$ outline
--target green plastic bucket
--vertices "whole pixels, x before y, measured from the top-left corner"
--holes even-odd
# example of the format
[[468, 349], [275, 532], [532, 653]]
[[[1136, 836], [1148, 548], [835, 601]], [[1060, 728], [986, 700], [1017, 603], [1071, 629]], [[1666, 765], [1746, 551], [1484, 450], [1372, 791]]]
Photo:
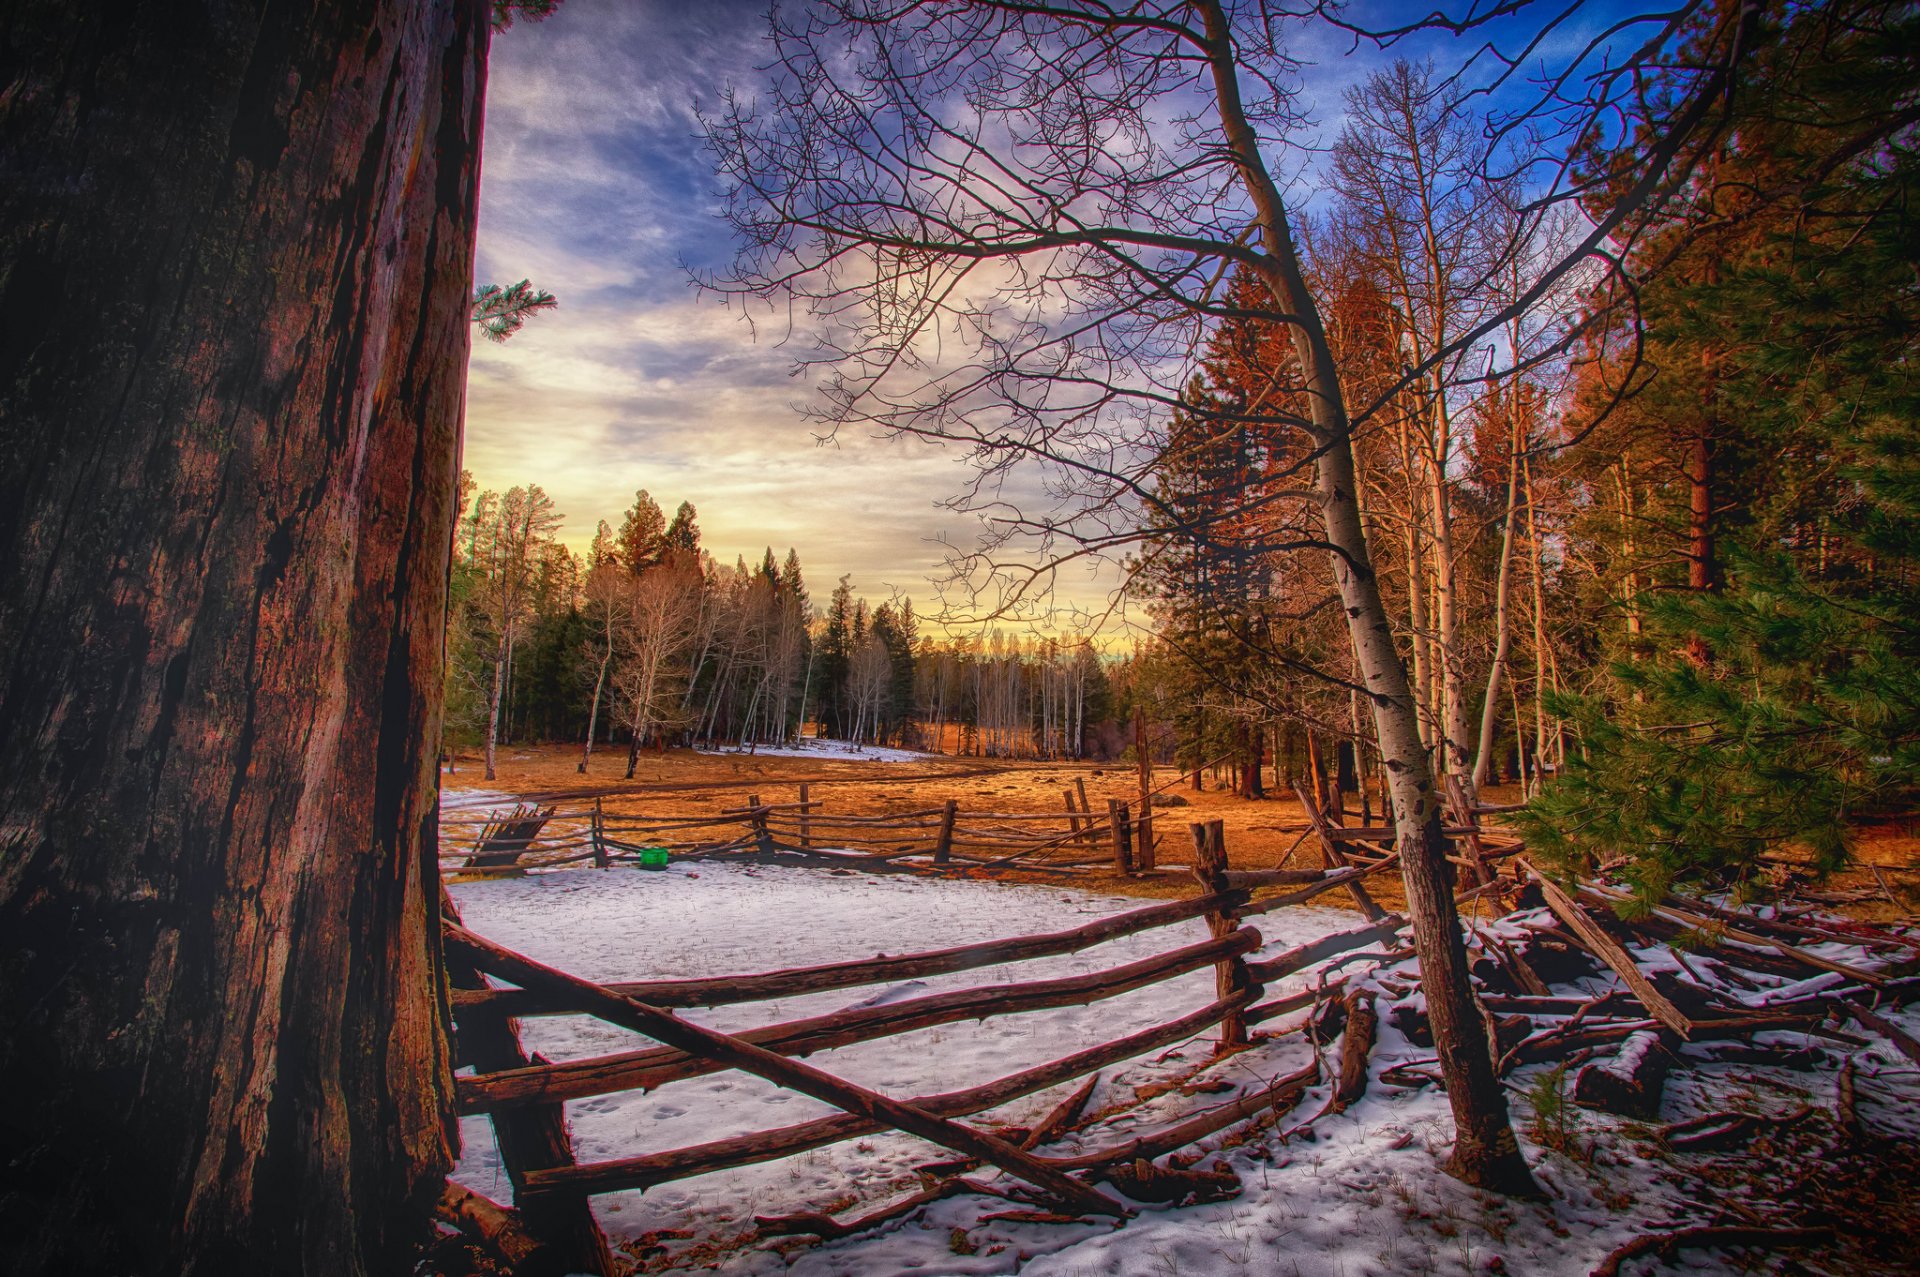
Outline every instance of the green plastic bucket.
[[638, 854], [638, 866], [643, 869], [656, 870], [662, 870], [668, 868], [669, 858], [669, 853], [666, 848], [653, 847], [641, 849]]

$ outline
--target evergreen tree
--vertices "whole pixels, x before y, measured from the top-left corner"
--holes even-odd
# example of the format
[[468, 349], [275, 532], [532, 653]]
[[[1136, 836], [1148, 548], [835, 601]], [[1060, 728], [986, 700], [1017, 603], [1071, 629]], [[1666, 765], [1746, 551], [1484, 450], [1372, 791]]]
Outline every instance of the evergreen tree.
[[663, 535], [668, 547], [688, 556], [697, 556], [700, 552], [700, 533], [697, 524], [697, 512], [692, 502], [682, 501]]
[[620, 559], [632, 573], [639, 574], [659, 563], [669, 547], [666, 519], [660, 507], [644, 488], [636, 492], [633, 504], [626, 513], [616, 540]]
[[1690, 879], [1739, 888], [1757, 887], [1762, 856], [1797, 846], [1828, 870], [1845, 860], [1851, 821], [1865, 804], [1911, 794], [1920, 776], [1920, 420], [1919, 160], [1901, 115], [1920, 99], [1920, 70], [1905, 53], [1920, 36], [1920, 17], [1909, 12], [1880, 31], [1803, 15], [1771, 34], [1762, 81], [1715, 178], [1728, 185], [1739, 236], [1716, 235], [1713, 271], [1664, 271], [1646, 288], [1666, 357], [1644, 393], [1657, 405], [1697, 388], [1696, 369], [1709, 365], [1716, 414], [1753, 440], [1751, 461], [1726, 471], [1714, 507], [1742, 513], [1716, 528], [1718, 571], [1708, 590], [1643, 589], [1630, 600], [1632, 626], [1616, 631], [1602, 687], [1562, 705], [1582, 734], [1569, 774], [1534, 803], [1524, 820], [1537, 845], [1569, 870], [1620, 857], [1645, 902]]

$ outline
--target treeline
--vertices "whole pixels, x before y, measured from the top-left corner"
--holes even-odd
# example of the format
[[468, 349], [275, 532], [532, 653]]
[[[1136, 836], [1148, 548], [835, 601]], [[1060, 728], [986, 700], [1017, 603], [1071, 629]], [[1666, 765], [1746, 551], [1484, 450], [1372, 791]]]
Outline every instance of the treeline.
[[578, 742], [583, 772], [595, 748], [624, 747], [629, 777], [644, 747], [779, 745], [809, 732], [861, 743], [1007, 757], [1080, 757], [1090, 743], [1110, 751], [1113, 731], [1099, 731], [1112, 707], [1103, 666], [1088, 642], [992, 633], [969, 639], [923, 637], [910, 598], [870, 603], [843, 576], [821, 612], [811, 602], [797, 552], [725, 566], [702, 548], [695, 507], [683, 502], [671, 519], [643, 489], [616, 530], [603, 520], [585, 557], [560, 543], [562, 517], [538, 485], [479, 494], [465, 475], [453, 567], [445, 729], [448, 746], [479, 747], [490, 779], [499, 747], [514, 742]]
[[[1487, 111], [1426, 66], [1401, 63], [1355, 87], [1330, 163], [1330, 203], [1309, 234], [1307, 259], [1348, 403], [1370, 406], [1354, 439], [1363, 521], [1434, 769], [1467, 789], [1508, 778], [1539, 794], [1525, 821], [1543, 853], [1571, 862], [1624, 856], [1650, 899], [1681, 875], [1742, 883], [1785, 846], [1834, 866], [1861, 811], [1911, 800], [1920, 774], [1920, 285], [1920, 167], [1912, 115], [1920, 74], [1902, 42], [1920, 33], [1912, 10], [1850, 25], [1810, 8], [1768, 20], [1731, 124], [1688, 180], [1615, 234], [1612, 260], [1571, 280], [1555, 306], [1509, 321], [1532, 261], [1583, 226], [1514, 230], [1532, 154], [1486, 163]], [[1134, 587], [1158, 620], [1157, 688], [1186, 760], [1234, 751], [1247, 792], [1282, 733], [1305, 733], [1317, 766], [1361, 760], [1357, 783], [1378, 770], [1370, 708], [1307, 481], [1317, 460], [1301, 432], [1282, 428], [1308, 412], [1293, 332], [1261, 318], [1253, 281], [1239, 279], [1161, 448]], [[1658, 134], [1629, 133], [1575, 155], [1597, 199]], [[1459, 347], [1459, 357], [1429, 365], [1427, 353]]]

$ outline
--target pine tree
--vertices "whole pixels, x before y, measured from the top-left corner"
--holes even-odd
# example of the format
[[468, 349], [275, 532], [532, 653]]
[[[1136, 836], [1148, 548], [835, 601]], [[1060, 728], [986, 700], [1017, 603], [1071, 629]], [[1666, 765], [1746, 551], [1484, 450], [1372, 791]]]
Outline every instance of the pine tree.
[[[1740, 471], [1739, 522], [1720, 526], [1716, 589], [1642, 591], [1632, 602], [1638, 629], [1616, 633], [1603, 687], [1561, 706], [1580, 728], [1581, 750], [1565, 776], [1524, 817], [1541, 850], [1570, 870], [1618, 857], [1648, 903], [1679, 881], [1757, 889], [1763, 856], [1799, 847], [1823, 870], [1842, 864], [1858, 811], [1920, 786], [1920, 636], [1920, 289], [1913, 269], [1920, 260], [1920, 161], [1899, 123], [1902, 106], [1920, 100], [1920, 71], [1904, 53], [1920, 35], [1920, 17], [1909, 13], [1880, 32], [1804, 16], [1777, 32], [1763, 62], [1767, 74], [1717, 175], [1734, 188], [1740, 238], [1720, 238], [1713, 272], [1665, 272], [1647, 290], [1683, 388], [1708, 349], [1720, 418], [1738, 422], [1765, 458]], [[1649, 381], [1656, 405], [1671, 397], [1664, 370]], [[1877, 125], [1899, 141], [1863, 147]]]
[[619, 558], [633, 574], [640, 574], [660, 562], [669, 546], [666, 519], [660, 507], [644, 488], [636, 492], [634, 501], [625, 516], [617, 537]]

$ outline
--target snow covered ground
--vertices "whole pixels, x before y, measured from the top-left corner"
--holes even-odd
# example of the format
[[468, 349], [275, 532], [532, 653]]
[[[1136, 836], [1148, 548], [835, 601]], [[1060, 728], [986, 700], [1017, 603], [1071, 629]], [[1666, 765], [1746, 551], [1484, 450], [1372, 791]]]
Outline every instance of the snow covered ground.
[[[1010, 1208], [1000, 1199], [960, 1196], [843, 1243], [732, 1244], [754, 1232], [753, 1216], [872, 1206], [919, 1185], [911, 1168], [948, 1155], [908, 1136], [881, 1135], [754, 1167], [594, 1199], [613, 1245], [664, 1264], [746, 1275], [1032, 1274], [1036, 1277], [1203, 1274], [1362, 1277], [1367, 1274], [1586, 1273], [1612, 1248], [1642, 1230], [1701, 1217], [1658, 1163], [1607, 1151], [1577, 1161], [1527, 1145], [1551, 1201], [1519, 1204], [1477, 1193], [1440, 1174], [1452, 1127], [1438, 1088], [1396, 1089], [1377, 1080], [1386, 1067], [1433, 1058], [1383, 1019], [1367, 1097], [1341, 1116], [1317, 1118], [1328, 1090], [1316, 1087], [1275, 1132], [1221, 1154], [1245, 1187], [1236, 1201], [1181, 1208], [1146, 1206], [1126, 1225], [1026, 1223], [982, 1218]], [[652, 874], [623, 868], [458, 884], [451, 889], [469, 927], [532, 956], [597, 980], [690, 977], [766, 970], [1061, 929], [1142, 903], [1070, 889], [873, 876], [836, 870], [747, 868], [706, 861]], [[902, 1098], [976, 1084], [1167, 1019], [1210, 1001], [1214, 976], [1207, 970], [1093, 1005], [942, 1026], [814, 1055], [814, 1064]], [[833, 1110], [745, 1075], [724, 1073], [672, 1083], [653, 1093], [595, 1097], [566, 1105], [581, 1162], [661, 1150], [809, 1119]], [[1206, 937], [1199, 920], [1059, 958], [687, 1015], [729, 1030], [952, 988], [1093, 971]], [[1701, 1068], [1675, 1075], [1665, 1118], [1727, 1107], [1727, 1091], [1778, 1101], [1811, 1077], [1755, 1067], [1717, 1074]], [[646, 1040], [583, 1016], [524, 1020], [525, 1045], [555, 1060], [635, 1048]], [[1088, 1110], [1111, 1106], [1155, 1082], [1186, 1079], [1208, 1049], [1199, 1041], [1107, 1070]], [[1244, 1091], [1302, 1067], [1314, 1049], [1302, 1033], [1285, 1033], [1227, 1060], [1204, 1075]], [[1046, 1150], [1067, 1153], [1160, 1125], [1231, 1096], [1174, 1090]], [[1256, 918], [1268, 954], [1356, 924], [1351, 912], [1302, 907]], [[1888, 1096], [1912, 1106], [1920, 1094], [1891, 1048], [1879, 1043], [1859, 1055], [1863, 1094], [1876, 1097], [1873, 1120], [1894, 1120]], [[486, 1120], [465, 1118], [458, 1179], [500, 1200], [510, 1196]], [[1037, 1119], [1072, 1089], [1067, 1085], [1010, 1104], [991, 1116], [1013, 1122]], [[1735, 1272], [1703, 1252], [1685, 1251], [1688, 1272]], [[1616, 1119], [1579, 1114], [1590, 1131], [1617, 1130]], [[1538, 1068], [1508, 1079], [1522, 1094]], [[1373, 978], [1411, 983], [1405, 967]], [[1312, 972], [1288, 978], [1287, 990], [1314, 982]]]
[[916, 751], [860, 744], [841, 740], [804, 738], [789, 746], [757, 746], [751, 749], [735, 748], [698, 751], [711, 754], [811, 758], [837, 761], [902, 762], [917, 761], [941, 756]]

